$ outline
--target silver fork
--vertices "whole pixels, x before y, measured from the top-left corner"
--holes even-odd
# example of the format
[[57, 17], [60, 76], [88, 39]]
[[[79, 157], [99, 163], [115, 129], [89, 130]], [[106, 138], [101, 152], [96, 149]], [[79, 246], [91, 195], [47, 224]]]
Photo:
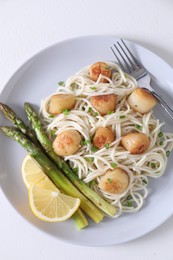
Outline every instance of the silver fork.
[[161, 106], [171, 118], [173, 121], [173, 110], [160, 96], [151, 86], [150, 84], [151, 80], [150, 74], [148, 72], [135, 56], [134, 56], [125, 43], [121, 38], [121, 42], [117, 42], [117, 44], [114, 44], [114, 49], [112, 46], [111, 49], [123, 71], [129, 74], [135, 78], [142, 87], [151, 93], [155, 96]]

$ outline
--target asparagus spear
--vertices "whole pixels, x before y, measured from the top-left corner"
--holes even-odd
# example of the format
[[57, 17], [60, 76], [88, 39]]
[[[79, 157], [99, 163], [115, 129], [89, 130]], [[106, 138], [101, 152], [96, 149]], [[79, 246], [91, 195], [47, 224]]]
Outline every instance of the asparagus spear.
[[28, 118], [31, 123], [31, 128], [35, 131], [37, 138], [49, 156], [57, 165], [64, 173], [73, 184], [74, 185], [89, 199], [99, 208], [109, 215], [112, 216], [114, 215], [116, 210], [114, 206], [113, 206], [102, 198], [94, 191], [91, 189], [81, 180], [78, 177], [72, 170], [68, 164], [68, 163], [63, 160], [63, 158], [62, 158], [55, 153], [52, 147], [52, 143], [50, 139], [48, 137], [44, 129], [41, 121], [38, 116], [36, 112], [33, 108], [29, 103], [25, 103], [24, 105]]
[[7, 127], [3, 126], [5, 127], [0, 127], [0, 131], [1, 130], [8, 136], [19, 143], [23, 148], [29, 152], [30, 156], [34, 158], [42, 168], [49, 178], [53, 181], [56, 186], [66, 194], [70, 196], [78, 198], [82, 201], [80, 205], [84, 212], [88, 214], [96, 223], [100, 222], [103, 218], [104, 216], [103, 212], [100, 210], [90, 201], [81, 193], [79, 191], [64, 175], [50, 159], [46, 156], [42, 150], [38, 147], [28, 138], [20, 131], [15, 129], [11, 127]]
[[2, 111], [5, 117], [11, 121], [16, 127], [17, 128], [23, 133], [29, 137], [34, 143], [38, 145], [38, 144], [40, 145], [33, 131], [30, 130], [25, 124], [22, 120], [22, 119], [18, 117], [16, 113], [8, 106], [6, 104], [0, 103], [0, 111]]
[[83, 212], [79, 207], [78, 210], [73, 214], [73, 218], [79, 230], [80, 230], [88, 225], [88, 222]]

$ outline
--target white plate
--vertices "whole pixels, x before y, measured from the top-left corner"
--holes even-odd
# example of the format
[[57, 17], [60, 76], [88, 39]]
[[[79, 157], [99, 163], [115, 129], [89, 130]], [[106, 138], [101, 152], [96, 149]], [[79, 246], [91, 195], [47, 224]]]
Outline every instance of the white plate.
[[[146, 234], [157, 227], [166, 220], [173, 214], [173, 205], [172, 201], [173, 195], [173, 171], [171, 168], [171, 163], [172, 155], [170, 156], [168, 166], [164, 176], [156, 180], [151, 180], [149, 187], [150, 194], [146, 200], [144, 205], [140, 212], [133, 214], [125, 214], [117, 219], [111, 219], [107, 218], [99, 224], [91, 222], [87, 228], [81, 231], [77, 230], [74, 221], [70, 220], [64, 223], [57, 223], [53, 224], [43, 222], [34, 217], [30, 210], [27, 195], [27, 191], [22, 181], [20, 170], [22, 160], [26, 152], [16, 143], [1, 133], [0, 134], [0, 170], [0, 184], [3, 191], [13, 207], [30, 223], [44, 232], [64, 241], [75, 244], [81, 245], [96, 246], [118, 244], [135, 239]], [[113, 60], [114, 58], [110, 48], [117, 39], [113, 37], [95, 36], [72, 39], [56, 44], [42, 51], [25, 63], [13, 76], [5, 87], [0, 97], [0, 101], [12, 106], [15, 110], [23, 119], [26, 118], [23, 108], [23, 103], [27, 101], [39, 106], [40, 100], [55, 91], [59, 81], [63, 81], [86, 65], [99, 61], [106, 60]], [[146, 67], [152, 74], [156, 81], [157, 88], [167, 101], [171, 103], [173, 96], [173, 71], [171, 67], [160, 58], [148, 50], [138, 45], [128, 42], [129, 46]], [[161, 120], [166, 122], [165, 129], [171, 131], [173, 128], [173, 122], [167, 117], [158, 105], [155, 111]], [[1, 117], [0, 125], [7, 125], [8, 121]]]

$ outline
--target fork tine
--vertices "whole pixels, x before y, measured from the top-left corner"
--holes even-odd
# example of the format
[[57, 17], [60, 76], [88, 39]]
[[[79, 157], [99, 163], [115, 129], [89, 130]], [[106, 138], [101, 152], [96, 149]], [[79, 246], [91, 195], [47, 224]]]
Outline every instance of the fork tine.
[[125, 70], [126, 72], [126, 69], [122, 63], [118, 56], [112, 47], [110, 47], [113, 53], [118, 61], [120, 65], [124, 72]]
[[127, 70], [130, 74], [131, 73], [131, 69], [129, 65], [124, 57], [120, 51], [116, 44], [114, 44], [114, 46], [122, 59], [124, 62], [126, 66], [126, 72]]
[[129, 49], [123, 40], [122, 38], [121, 41], [128, 52], [133, 60], [136, 66], [137, 66], [141, 68], [142, 66], [142, 65], [136, 58]]
[[123, 52], [125, 56], [133, 68], [133, 69], [137, 69], [135, 68], [137, 67], [135, 63], [133, 63], [129, 57], [124, 49], [118, 41], [117, 43]]

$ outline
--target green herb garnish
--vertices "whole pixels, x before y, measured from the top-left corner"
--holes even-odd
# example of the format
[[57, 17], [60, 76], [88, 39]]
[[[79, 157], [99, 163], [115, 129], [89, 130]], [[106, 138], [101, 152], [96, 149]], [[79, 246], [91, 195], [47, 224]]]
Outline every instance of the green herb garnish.
[[89, 107], [87, 112], [90, 113], [92, 112], [92, 108], [90, 107]]
[[110, 111], [106, 114], [110, 115], [114, 113], [114, 111]]
[[115, 163], [111, 163], [111, 167], [114, 168], [118, 165]]
[[163, 136], [163, 132], [161, 130], [158, 135], [158, 137], [162, 137]]
[[111, 68], [110, 66], [105, 66], [104, 69], [107, 70]]
[[143, 178], [142, 182], [147, 185], [149, 183], [144, 179]]
[[49, 118], [54, 118], [56, 116], [53, 115], [49, 115]]
[[97, 147], [93, 146], [92, 146], [91, 150], [92, 152], [96, 152], [98, 150]]
[[92, 86], [94, 87], [90, 87], [91, 90], [96, 90], [96, 87]]
[[153, 170], [156, 166], [156, 164], [155, 163], [151, 163], [151, 168], [153, 168]]
[[85, 140], [84, 143], [84, 145], [91, 144], [91, 141], [89, 140]]
[[112, 179], [109, 178], [106, 180], [110, 183], [112, 183]]
[[170, 153], [170, 151], [166, 151], [166, 156], [169, 157]]
[[94, 162], [94, 158], [92, 157], [86, 157], [88, 158], [83, 158], [88, 162]]
[[143, 127], [139, 125], [135, 125], [135, 128], [139, 130], [143, 129], [141, 128]]
[[127, 201], [127, 207], [132, 207], [132, 202], [131, 201]]
[[60, 86], [64, 85], [64, 81], [59, 81], [61, 82], [58, 82], [59, 87]]
[[125, 115], [123, 115], [119, 116], [120, 119], [124, 119], [125, 117]]
[[71, 110], [66, 109], [62, 111], [64, 112], [63, 113], [64, 115], [68, 115], [70, 111]]
[[92, 143], [94, 138], [94, 134], [90, 137], [91, 143]]
[[105, 148], [108, 149], [109, 149], [110, 146], [109, 143], [106, 143]]
[[55, 136], [56, 132], [56, 130], [51, 130], [51, 137]]
[[71, 86], [72, 91], [73, 90], [76, 88], [78, 88], [78, 84], [76, 83], [71, 83], [70, 88]]
[[95, 112], [94, 115], [94, 117], [97, 117], [98, 116], [98, 112]]

